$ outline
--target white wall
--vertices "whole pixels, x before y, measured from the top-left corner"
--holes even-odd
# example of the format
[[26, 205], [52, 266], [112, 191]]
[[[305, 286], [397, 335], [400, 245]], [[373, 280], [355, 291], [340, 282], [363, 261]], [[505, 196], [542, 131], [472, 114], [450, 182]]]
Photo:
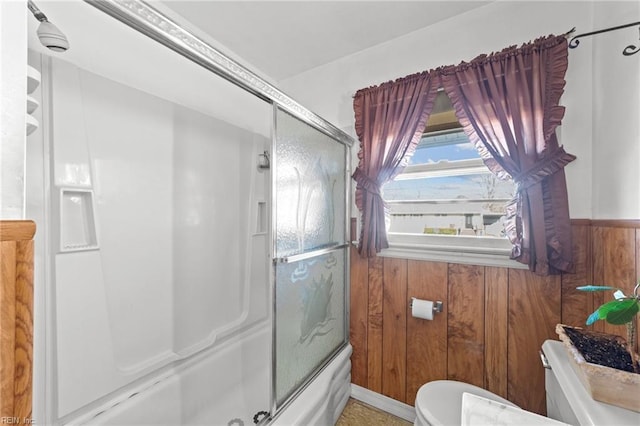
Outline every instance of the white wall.
[[24, 176], [26, 129], [26, 104], [27, 86], [26, 82], [27, 66], [27, 36], [26, 27], [27, 11], [26, 2], [18, 1], [0, 1], [0, 157], [0, 219], [22, 219], [24, 215]]
[[[640, 53], [630, 56], [624, 56], [621, 52], [628, 45], [640, 46], [638, 26], [595, 36], [592, 41], [594, 47], [593, 76], [593, 117], [592, 121], [593, 137], [593, 219], [640, 219]], [[594, 28], [599, 29], [640, 21], [640, 1], [617, 3], [614, 8], [610, 3], [599, 3], [594, 7]]]
[[[353, 135], [352, 96], [358, 89], [445, 64], [451, 64], [551, 33], [559, 34], [575, 26], [578, 33], [638, 20], [640, 4], [636, 1], [610, 2], [505, 2], [499, 1], [282, 81], [280, 87], [303, 104]], [[638, 56], [623, 57], [619, 52], [626, 45], [637, 42], [637, 27], [584, 39], [579, 49], [571, 50], [566, 90], [561, 102], [568, 108], [560, 131], [561, 141], [578, 159], [567, 167], [571, 215], [575, 218], [640, 218], [640, 197], [633, 165], [638, 163], [640, 89]], [[23, 112], [13, 107], [24, 102], [23, 82], [16, 74], [24, 75], [26, 64], [26, 7], [23, 2], [4, 2], [0, 3], [2, 56], [1, 107], [2, 137], [0, 218], [18, 218], [23, 216]], [[80, 26], [88, 20], [63, 8], [67, 5], [49, 3], [46, 12], [69, 32], [72, 26]], [[88, 64], [104, 64], [108, 46], [103, 45], [81, 59]], [[74, 54], [78, 42], [91, 44], [87, 35], [96, 33], [80, 27], [67, 55]], [[179, 90], [172, 100], [189, 107], [206, 104], [206, 98], [181, 96], [186, 102], [178, 101]], [[133, 86], [143, 88], [155, 81], [143, 73], [138, 82], [129, 81]], [[28, 19], [29, 31], [35, 33], [35, 20]], [[91, 15], [99, 12], [81, 2], [79, 8], [88, 8]], [[119, 80], [115, 74], [109, 77]]]
[[[606, 3], [595, 5], [595, 13], [603, 15], [594, 23], [594, 2], [505, 2], [499, 1], [436, 24], [282, 81], [280, 87], [299, 101], [354, 136], [352, 98], [356, 90], [425, 70], [472, 59], [480, 54], [493, 52], [549, 34], [561, 34], [576, 26], [578, 33], [591, 31], [597, 27], [637, 21], [638, 2]], [[566, 167], [571, 218], [640, 218], [637, 189], [638, 178], [631, 179], [632, 167], [612, 174], [610, 169], [621, 161], [638, 164], [638, 57], [623, 58], [618, 51], [628, 44], [637, 40], [637, 29], [625, 35], [620, 34], [615, 41], [607, 42], [593, 38], [584, 39], [579, 48], [570, 50], [565, 92], [560, 102], [567, 107], [560, 133], [561, 141], [567, 151], [579, 158]], [[627, 150], [636, 147], [635, 155], [612, 153], [602, 143], [601, 133], [614, 135]], [[601, 69], [611, 67], [619, 68], [613, 78], [603, 78]], [[596, 88], [596, 103], [617, 105], [603, 112], [594, 102], [592, 86]], [[614, 43], [615, 55], [600, 50], [603, 43]], [[604, 157], [603, 151], [608, 152], [607, 160], [596, 169], [593, 157]], [[610, 122], [603, 128], [589, 123]], [[630, 100], [624, 93], [634, 93], [635, 101]], [[608, 193], [606, 203], [603, 192]], [[621, 189], [612, 192], [612, 187]]]

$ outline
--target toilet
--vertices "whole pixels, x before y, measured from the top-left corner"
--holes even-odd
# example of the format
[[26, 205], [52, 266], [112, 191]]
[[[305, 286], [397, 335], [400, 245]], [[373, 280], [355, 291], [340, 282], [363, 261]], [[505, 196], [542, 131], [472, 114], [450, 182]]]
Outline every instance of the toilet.
[[484, 389], [470, 384], [457, 381], [447, 380], [440, 380], [430, 382], [422, 386], [418, 391], [415, 403], [416, 415], [415, 426], [449, 426], [461, 424], [462, 395], [466, 392], [488, 399], [496, 401], [510, 406], [517, 407], [516, 405], [503, 398]]
[[[545, 372], [545, 384], [547, 415], [549, 420], [562, 422], [569, 425], [587, 424], [592, 425], [614, 424], [619, 425], [640, 425], [640, 413], [594, 400], [584, 389], [584, 385], [574, 370], [563, 343], [559, 341], [548, 340], [542, 345], [541, 358]], [[437, 380], [423, 385], [418, 391], [415, 402], [416, 419], [414, 426], [440, 426], [461, 425], [463, 392], [469, 393], [513, 407], [519, 407], [505, 399], [482, 388], [463, 382], [447, 380]], [[527, 424], [521, 422], [516, 424]]]

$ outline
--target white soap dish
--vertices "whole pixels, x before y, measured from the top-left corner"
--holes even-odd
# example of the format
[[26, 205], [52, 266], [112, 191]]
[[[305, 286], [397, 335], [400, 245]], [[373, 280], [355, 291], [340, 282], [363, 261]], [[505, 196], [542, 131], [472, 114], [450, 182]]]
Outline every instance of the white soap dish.
[[34, 98], [28, 95], [27, 96], [27, 113], [30, 114], [34, 112], [39, 106], [39, 102]]
[[40, 84], [41, 80], [41, 73], [31, 66], [27, 66], [27, 94], [33, 93]]
[[27, 114], [26, 117], [26, 134], [29, 135], [35, 131], [39, 126], [39, 122], [32, 116]]

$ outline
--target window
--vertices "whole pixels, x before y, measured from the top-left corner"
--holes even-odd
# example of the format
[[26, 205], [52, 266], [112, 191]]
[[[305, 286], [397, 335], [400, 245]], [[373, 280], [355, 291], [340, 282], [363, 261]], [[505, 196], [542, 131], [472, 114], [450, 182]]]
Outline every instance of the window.
[[390, 207], [390, 232], [448, 235], [456, 236], [460, 235], [484, 237], [504, 237], [504, 231], [501, 224], [505, 204], [512, 198], [514, 186], [512, 182], [499, 180], [486, 168], [475, 149], [461, 129], [452, 131], [438, 132], [434, 134], [427, 134], [422, 138], [408, 167], [394, 181], [387, 184], [383, 189], [385, 199]]
[[[505, 235], [503, 224], [506, 203], [513, 197], [515, 186], [513, 182], [497, 179], [487, 168], [455, 118], [450, 102], [444, 93], [440, 93], [426, 130], [405, 170], [392, 181], [383, 186], [383, 196], [389, 207], [390, 221], [388, 225], [390, 248], [383, 254], [452, 261], [452, 251], [456, 255], [456, 260], [469, 263], [511, 266], [516, 263], [508, 260], [511, 246]], [[440, 111], [436, 110], [440, 100]]]

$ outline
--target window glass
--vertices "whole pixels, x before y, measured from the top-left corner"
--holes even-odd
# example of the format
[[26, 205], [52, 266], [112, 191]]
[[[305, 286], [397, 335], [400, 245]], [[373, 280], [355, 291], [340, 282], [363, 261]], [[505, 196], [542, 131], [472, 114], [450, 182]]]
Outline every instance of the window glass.
[[390, 209], [389, 233], [397, 233], [489, 237], [504, 238], [503, 223], [506, 203], [513, 197], [514, 185], [511, 180], [505, 181], [496, 178], [484, 165], [477, 151], [460, 128], [441, 132], [427, 133], [421, 140], [407, 168], [391, 182], [384, 186], [383, 193]]
[[458, 129], [453, 131], [436, 132], [424, 136], [419, 143], [414, 154], [411, 158], [409, 165], [424, 164], [428, 164], [440, 161], [451, 161], [471, 159], [480, 159], [478, 152], [466, 136], [463, 131]]

